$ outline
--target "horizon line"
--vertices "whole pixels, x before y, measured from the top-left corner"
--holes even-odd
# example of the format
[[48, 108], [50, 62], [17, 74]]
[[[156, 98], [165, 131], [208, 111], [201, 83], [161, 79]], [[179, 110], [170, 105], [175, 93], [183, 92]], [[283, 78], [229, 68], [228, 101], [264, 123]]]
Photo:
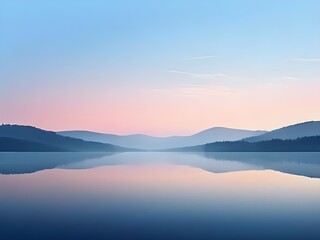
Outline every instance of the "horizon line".
[[305, 123], [316, 122], [320, 122], [320, 120], [308, 120], [306, 121], [293, 123], [285, 125], [272, 129], [268, 130], [262, 129], [249, 129], [233, 127], [225, 127], [219, 126], [213, 127], [209, 127], [187, 135], [164, 135], [164, 136], [148, 134], [144, 133], [135, 133], [123, 134], [102, 132], [95, 130], [83, 130], [78, 129], [62, 130], [53, 130], [40, 127], [32, 125], [19, 124], [15, 123], [1, 123], [1, 127], [3, 125], [8, 125], [25, 126], [37, 128], [47, 131], [51, 131], [56, 133], [67, 132], [89, 132], [99, 134], [113, 135], [121, 137], [138, 135], [150, 137], [164, 138], [177, 137], [185, 137], [192, 136], [210, 129], [219, 128], [248, 131], [260, 131], [269, 132], [278, 129], [291, 126]]

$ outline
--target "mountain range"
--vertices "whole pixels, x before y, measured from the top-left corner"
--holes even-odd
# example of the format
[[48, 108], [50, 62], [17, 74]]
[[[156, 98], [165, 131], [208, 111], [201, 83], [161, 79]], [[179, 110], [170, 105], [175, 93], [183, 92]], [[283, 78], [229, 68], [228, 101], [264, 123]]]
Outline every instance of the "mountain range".
[[51, 131], [47, 131], [33, 127], [29, 126], [13, 125], [0, 125], [0, 151], [28, 151], [61, 152], [65, 151], [84, 152], [109, 152], [126, 151], [131, 150], [124, 148], [108, 144], [95, 142], [91, 142], [73, 138], [61, 136], [56, 133]]
[[221, 141], [234, 141], [249, 137], [258, 136], [262, 134], [266, 133], [266, 131], [256, 131], [236, 129], [219, 127], [214, 127], [189, 136], [157, 137], [139, 134], [129, 135], [119, 136], [121, 135], [106, 134], [87, 131], [66, 131], [58, 132], [60, 135], [74, 138], [78, 138], [83, 140], [107, 143], [129, 148], [135, 148], [149, 150], [156, 150], [170, 148], [175, 148], [198, 145], [214, 142]]
[[254, 142], [265, 141], [275, 139], [279, 139], [284, 140], [302, 138], [300, 137], [320, 136], [320, 121], [307, 121], [309, 122], [300, 123], [288, 126], [271, 131], [261, 135], [252, 137], [246, 138], [243, 140], [250, 142]]
[[248, 142], [243, 140], [230, 142], [232, 141], [210, 143], [208, 144], [190, 147], [178, 148], [166, 150], [164, 151], [181, 152], [320, 152], [320, 136], [312, 136], [310, 137], [305, 137], [294, 139], [280, 140], [282, 139], [274, 139], [265, 141], [253, 142]]
[[320, 151], [320, 121], [308, 121], [310, 122], [299, 123], [281, 128], [253, 137], [246, 138], [236, 141], [222, 141], [189, 147], [168, 149], [172, 151], [213, 152], [296, 152], [316, 152]]
[[70, 131], [58, 132], [46, 131], [35, 127], [16, 125], [0, 125], [0, 151], [17, 152], [27, 151], [52, 152], [114, 152], [152, 150], [161, 151], [165, 150], [172, 151], [243, 151], [320, 151], [319, 145], [320, 133], [320, 121], [311, 121], [280, 128], [269, 132], [263, 131], [256, 131], [235, 129], [218, 127], [208, 129], [198, 133], [188, 136], [156, 137], [138, 134], [123, 136], [85, 131]]

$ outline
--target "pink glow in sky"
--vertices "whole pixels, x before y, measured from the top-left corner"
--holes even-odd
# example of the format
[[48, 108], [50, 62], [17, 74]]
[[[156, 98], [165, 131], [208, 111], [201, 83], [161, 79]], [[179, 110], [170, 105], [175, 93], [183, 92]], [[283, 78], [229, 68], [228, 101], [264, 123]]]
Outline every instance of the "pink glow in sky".
[[268, 1], [203, 1], [201, 5], [196, 1], [139, 1], [139, 5], [134, 1], [8, 1], [1, 1], [0, 54], [0, 123], [32, 125], [48, 130], [89, 130], [107, 133], [124, 134], [140, 133], [162, 136], [191, 134], [212, 127], [224, 127], [269, 130], [300, 122], [320, 119], [320, 2], [312, 0], [297, 1], [287, 0], [279, 1], [275, 4]]
[[32, 125], [49, 130], [88, 130], [108, 133], [123, 134], [144, 133], [144, 134], [164, 136], [171, 135], [188, 135], [210, 127], [221, 126], [245, 129], [264, 129], [268, 130], [303, 121], [320, 119], [320, 97], [318, 85], [308, 86], [299, 83], [290, 87], [280, 84], [265, 86], [257, 86], [245, 89], [227, 89], [219, 87], [187, 87], [175, 89], [127, 90], [116, 89], [111, 95], [105, 97], [103, 92], [89, 93], [81, 97], [63, 92], [57, 97], [57, 92], [46, 93], [36, 92], [29, 94], [22, 93], [20, 97], [14, 96], [8, 97], [8, 101], [2, 101], [0, 105], [2, 113], [0, 120], [5, 123], [12, 123]]

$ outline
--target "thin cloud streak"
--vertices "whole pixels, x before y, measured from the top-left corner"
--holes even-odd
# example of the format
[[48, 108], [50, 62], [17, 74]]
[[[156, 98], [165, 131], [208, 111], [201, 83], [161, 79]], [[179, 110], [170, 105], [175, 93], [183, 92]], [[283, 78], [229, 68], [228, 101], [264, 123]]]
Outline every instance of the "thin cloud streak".
[[187, 60], [198, 60], [205, 59], [214, 58], [218, 57], [214, 55], [209, 55], [207, 56], [203, 56], [190, 58]]
[[200, 96], [220, 95], [236, 94], [240, 93], [240, 91], [225, 87], [206, 86], [185, 86], [187, 87], [182, 87], [178, 89], [178, 92], [185, 95]]
[[243, 92], [238, 89], [234, 89], [227, 87], [222, 86], [202, 85], [181, 85], [181, 86], [174, 88], [156, 88], [151, 90], [162, 94], [164, 93], [171, 94], [175, 95], [176, 94], [188, 96], [201, 96], [203, 97], [217, 95], [228, 95], [239, 94]]
[[282, 79], [289, 80], [296, 80], [294, 81], [299, 80], [301, 79], [295, 77], [289, 76], [283, 76]]
[[194, 73], [182, 71], [171, 70], [170, 73], [180, 74], [189, 76], [197, 78], [213, 79], [222, 78], [227, 79], [231, 79], [232, 77], [222, 73], [205, 74], [201, 73]]

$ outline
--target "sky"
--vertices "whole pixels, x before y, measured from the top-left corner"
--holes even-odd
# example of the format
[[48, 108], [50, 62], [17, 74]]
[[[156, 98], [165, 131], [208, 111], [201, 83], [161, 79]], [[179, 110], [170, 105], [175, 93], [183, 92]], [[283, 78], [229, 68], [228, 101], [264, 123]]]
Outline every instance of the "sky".
[[258, 129], [269, 130], [296, 123], [311, 120], [320, 120], [320, 0], [258, 0], [201, 0], [168, 0], [156, 1], [138, 0], [134, 1], [126, 0], [109, 1], [101, 0], [58, 0], [54, 1], [32, 0], [0, 0], [0, 123], [12, 123], [35, 126], [53, 131], [78, 129], [120, 134], [140, 133], [158, 136], [187, 135], [215, 126], [245, 129]]

